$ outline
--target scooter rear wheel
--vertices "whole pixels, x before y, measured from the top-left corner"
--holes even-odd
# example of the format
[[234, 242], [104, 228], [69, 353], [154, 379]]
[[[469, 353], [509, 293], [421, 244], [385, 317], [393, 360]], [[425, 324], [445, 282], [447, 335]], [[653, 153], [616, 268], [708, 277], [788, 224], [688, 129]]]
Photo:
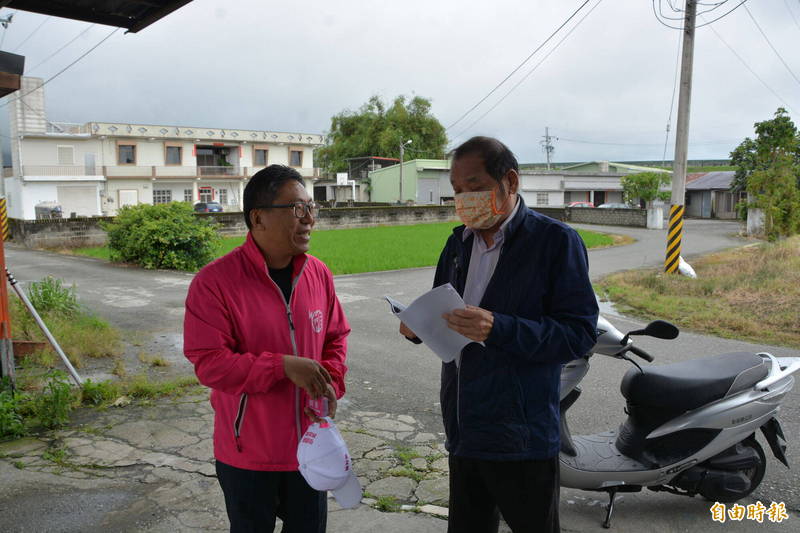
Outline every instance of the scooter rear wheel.
[[753, 467], [738, 471], [747, 477], [750, 481], [749, 489], [745, 492], [734, 492], [715, 490], [711, 487], [700, 487], [699, 494], [708, 500], [723, 503], [732, 503], [741, 499], [752, 493], [760, 484], [765, 474], [766, 468], [766, 457], [762, 447], [753, 436], [740, 442], [740, 445], [753, 449], [757, 454], [759, 459], [758, 464]]

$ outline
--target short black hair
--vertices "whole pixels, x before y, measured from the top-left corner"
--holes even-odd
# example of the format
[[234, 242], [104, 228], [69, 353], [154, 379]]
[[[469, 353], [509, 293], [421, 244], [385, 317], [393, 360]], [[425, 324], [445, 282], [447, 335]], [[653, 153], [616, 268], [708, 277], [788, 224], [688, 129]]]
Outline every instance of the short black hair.
[[256, 173], [250, 180], [244, 189], [243, 198], [243, 211], [244, 217], [248, 230], [251, 229], [251, 223], [249, 217], [250, 212], [257, 207], [269, 206], [274, 203], [275, 198], [284, 184], [293, 180], [304, 186], [304, 182], [298, 171], [288, 166], [274, 164], [264, 168]]
[[490, 176], [498, 182], [500, 182], [507, 172], [512, 169], [519, 173], [519, 166], [516, 158], [509, 148], [503, 143], [495, 138], [482, 136], [475, 136], [465, 142], [453, 150], [450, 154], [453, 161], [468, 155], [477, 155], [483, 160], [486, 171]]

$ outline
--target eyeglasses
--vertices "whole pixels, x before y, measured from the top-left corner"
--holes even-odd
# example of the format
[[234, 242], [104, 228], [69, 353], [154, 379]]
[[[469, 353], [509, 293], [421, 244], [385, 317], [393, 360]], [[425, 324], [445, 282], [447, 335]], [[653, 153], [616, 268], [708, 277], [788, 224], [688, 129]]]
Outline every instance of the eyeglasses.
[[277, 204], [255, 207], [259, 209], [278, 208], [292, 208], [294, 216], [299, 219], [304, 218], [308, 214], [314, 218], [318, 216], [321, 205], [313, 201], [307, 202], [297, 201], [289, 204]]

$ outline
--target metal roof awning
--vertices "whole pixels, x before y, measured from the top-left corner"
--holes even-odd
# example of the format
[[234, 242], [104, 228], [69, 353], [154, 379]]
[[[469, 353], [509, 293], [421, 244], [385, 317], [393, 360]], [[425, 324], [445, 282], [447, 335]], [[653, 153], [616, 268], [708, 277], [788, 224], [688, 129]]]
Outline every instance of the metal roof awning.
[[125, 28], [131, 33], [135, 33], [158, 21], [172, 12], [191, 2], [193, 0], [0, 0], [0, 8], [4, 7], [82, 21]]

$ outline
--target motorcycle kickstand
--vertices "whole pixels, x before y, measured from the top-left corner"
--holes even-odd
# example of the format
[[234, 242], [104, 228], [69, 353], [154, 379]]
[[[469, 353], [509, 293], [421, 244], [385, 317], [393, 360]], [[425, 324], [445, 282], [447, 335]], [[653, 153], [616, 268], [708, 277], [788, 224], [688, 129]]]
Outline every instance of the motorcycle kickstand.
[[611, 527], [611, 518], [613, 511], [615, 498], [617, 493], [617, 488], [612, 488], [608, 490], [609, 498], [609, 502], [607, 508], [607, 512], [605, 520], [603, 524], [603, 528], [608, 529]]

